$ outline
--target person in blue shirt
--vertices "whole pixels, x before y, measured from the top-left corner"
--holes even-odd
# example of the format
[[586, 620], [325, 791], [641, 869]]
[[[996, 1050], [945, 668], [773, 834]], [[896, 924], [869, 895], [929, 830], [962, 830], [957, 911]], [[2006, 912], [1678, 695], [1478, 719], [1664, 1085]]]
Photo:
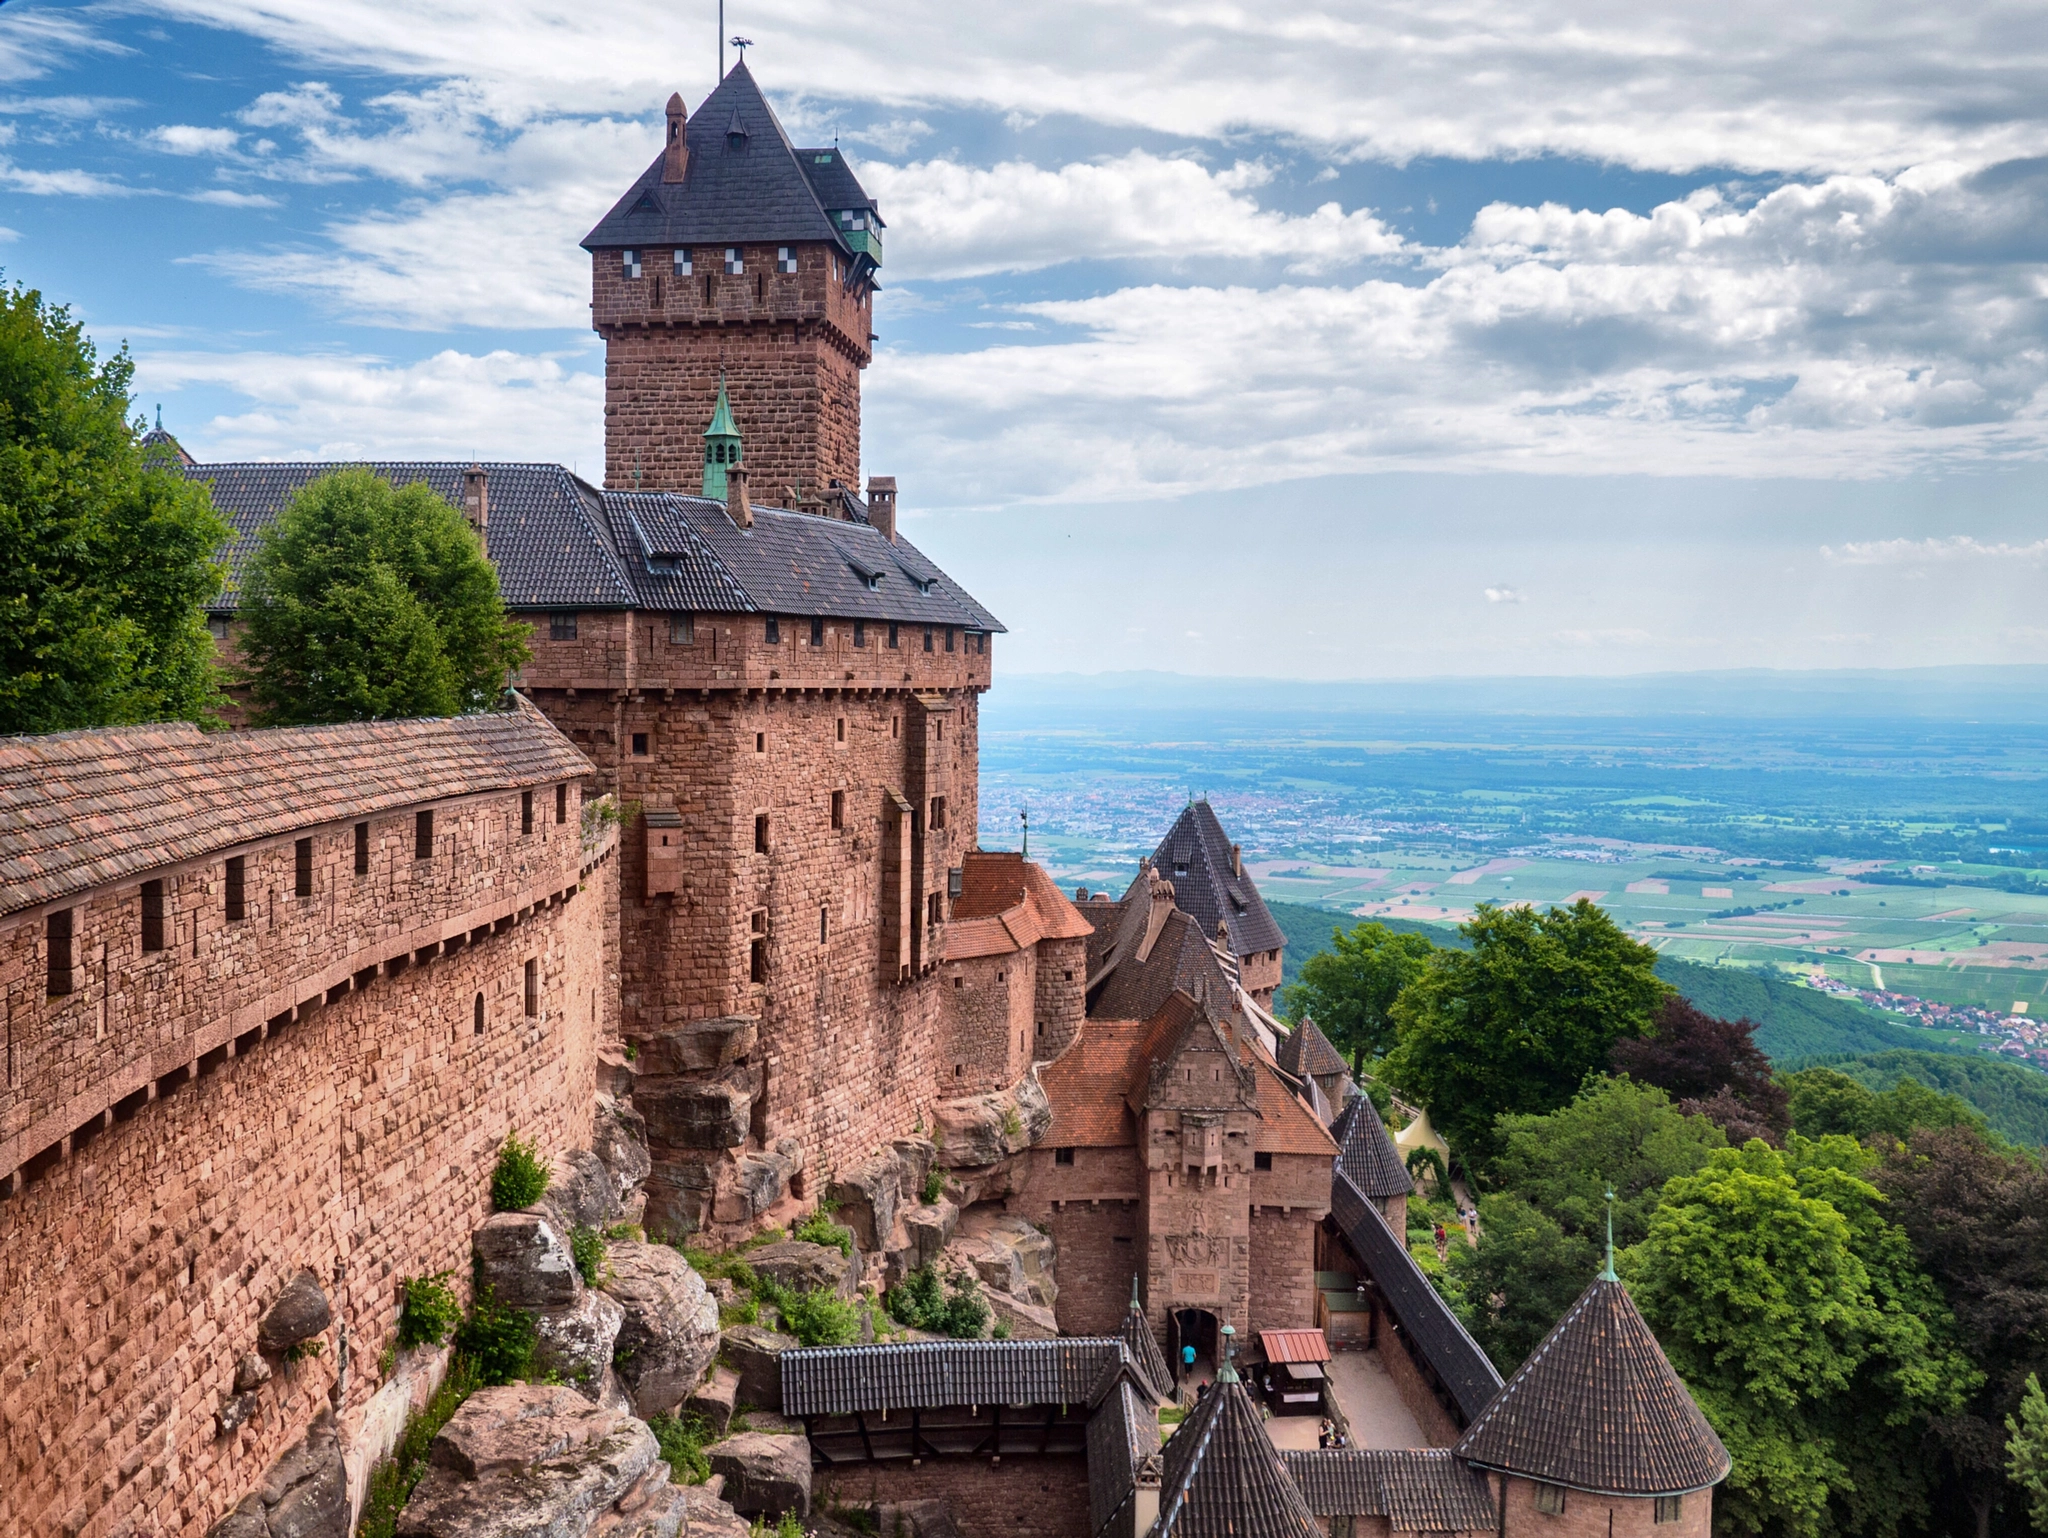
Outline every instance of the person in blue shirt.
[[1184, 1372], [1192, 1370], [1196, 1357], [1196, 1349], [1191, 1343], [1182, 1347], [1182, 1357]]

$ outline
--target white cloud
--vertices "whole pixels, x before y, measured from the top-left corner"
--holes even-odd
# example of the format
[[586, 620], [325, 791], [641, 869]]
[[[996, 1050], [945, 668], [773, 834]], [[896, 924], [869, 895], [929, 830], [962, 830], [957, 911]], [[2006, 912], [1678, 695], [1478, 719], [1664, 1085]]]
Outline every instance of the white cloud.
[[1485, 597], [1489, 603], [1500, 604], [1518, 604], [1524, 601], [1523, 596], [1520, 592], [1510, 587], [1500, 586], [1490, 586], [1485, 589]]
[[1833, 564], [1849, 566], [1920, 566], [1984, 561], [2037, 563], [2048, 558], [2048, 538], [2018, 545], [2005, 542], [1982, 542], [1968, 535], [1845, 543], [1839, 546], [1821, 546], [1822, 558]]
[[220, 187], [192, 192], [184, 195], [189, 201], [219, 206], [241, 208], [272, 208], [280, 206], [279, 199], [264, 194], [246, 193]]
[[133, 195], [139, 190], [94, 173], [80, 169], [48, 170], [24, 167], [0, 157], [0, 184], [36, 196], [123, 197]]
[[152, 130], [146, 137], [146, 142], [167, 153], [184, 156], [199, 155], [223, 155], [235, 149], [241, 135], [232, 129], [203, 127], [187, 125], [165, 125]]

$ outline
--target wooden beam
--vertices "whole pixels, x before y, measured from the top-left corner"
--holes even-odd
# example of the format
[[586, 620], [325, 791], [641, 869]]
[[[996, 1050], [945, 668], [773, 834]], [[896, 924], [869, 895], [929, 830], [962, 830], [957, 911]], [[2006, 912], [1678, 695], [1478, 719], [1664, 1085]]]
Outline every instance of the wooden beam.
[[1053, 1428], [1059, 1413], [1059, 1406], [1048, 1406], [1047, 1415], [1038, 1450], [1040, 1455], [1044, 1455], [1048, 1448]]
[[856, 1411], [854, 1415], [867, 1461], [874, 1462], [875, 1457], [868, 1430], [865, 1424], [864, 1412]]

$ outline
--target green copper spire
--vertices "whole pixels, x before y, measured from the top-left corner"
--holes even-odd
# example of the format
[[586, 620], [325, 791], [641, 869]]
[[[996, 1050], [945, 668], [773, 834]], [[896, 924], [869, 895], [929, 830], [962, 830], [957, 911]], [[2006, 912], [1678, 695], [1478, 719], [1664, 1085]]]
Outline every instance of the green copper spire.
[[1597, 1280], [1615, 1282], [1619, 1280], [1615, 1269], [1614, 1254], [1612, 1210], [1615, 1195], [1611, 1187], [1606, 1190], [1607, 1214], [1607, 1238], [1605, 1267], [1599, 1274]]
[[1234, 1327], [1226, 1324], [1221, 1327], [1222, 1345], [1222, 1361], [1218, 1370], [1217, 1383], [1235, 1383], [1240, 1380], [1232, 1361], [1232, 1351], [1234, 1343]]
[[741, 438], [732, 415], [724, 376], [722, 372], [713, 418], [704, 433], [705, 449], [703, 466], [702, 495], [724, 501], [727, 495], [727, 469], [742, 462]]

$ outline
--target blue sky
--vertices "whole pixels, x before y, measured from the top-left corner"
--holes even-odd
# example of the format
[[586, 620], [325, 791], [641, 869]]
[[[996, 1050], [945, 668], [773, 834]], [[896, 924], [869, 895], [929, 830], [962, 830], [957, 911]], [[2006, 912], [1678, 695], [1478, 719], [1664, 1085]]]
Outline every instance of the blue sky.
[[[908, 528], [1010, 623], [1006, 667], [1351, 677], [2048, 661], [2042, 575], [2048, 560], [2048, 32], [2031, 6], [1719, 5], [1410, 3], [1257, 7], [1048, 2], [1025, 8], [734, 0], [726, 18], [798, 142], [841, 141], [889, 219], [877, 358], [866, 379], [865, 470], [898, 476]], [[669, 90], [696, 104], [716, 80], [714, 6], [522, 0], [137, 0], [79, 7], [15, 0], [0, 10], [0, 263], [136, 353], [140, 394], [201, 458], [550, 458], [601, 475], [601, 349], [587, 328], [584, 232], [654, 153]]]

